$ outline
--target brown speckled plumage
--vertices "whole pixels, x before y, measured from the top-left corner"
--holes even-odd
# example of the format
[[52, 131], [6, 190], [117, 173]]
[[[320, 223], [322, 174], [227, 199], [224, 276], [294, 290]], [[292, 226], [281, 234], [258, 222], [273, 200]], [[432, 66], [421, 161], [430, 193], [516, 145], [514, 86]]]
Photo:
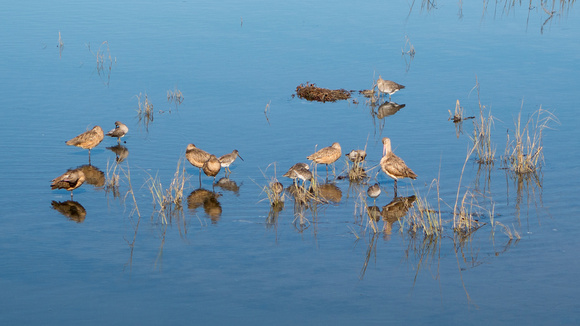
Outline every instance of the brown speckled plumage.
[[383, 158], [380, 160], [380, 164], [382, 171], [395, 180], [395, 195], [396, 197], [397, 183], [397, 179], [407, 178], [416, 179], [417, 175], [408, 167], [402, 159], [397, 156], [392, 152], [391, 143], [390, 139], [384, 136], [383, 141]]
[[51, 181], [51, 190], [60, 189], [64, 189], [71, 192], [71, 200], [73, 196], [73, 190], [81, 186], [85, 181], [85, 176], [81, 169], [76, 169], [72, 170], [69, 170], [60, 176], [56, 178]]
[[95, 126], [94, 128], [79, 135], [73, 138], [66, 142], [66, 145], [74, 146], [79, 147], [85, 149], [89, 149], [89, 156], [90, 154], [90, 150], [95, 147], [103, 140], [104, 136], [103, 129], [99, 126]]

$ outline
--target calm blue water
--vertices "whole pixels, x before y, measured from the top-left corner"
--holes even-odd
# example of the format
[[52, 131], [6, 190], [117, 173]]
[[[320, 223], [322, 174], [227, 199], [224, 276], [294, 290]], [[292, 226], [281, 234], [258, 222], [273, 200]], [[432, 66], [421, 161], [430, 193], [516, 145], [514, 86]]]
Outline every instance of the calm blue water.
[[[526, 5], [505, 10], [503, 2], [483, 9], [481, 3], [464, 3], [461, 18], [457, 2], [441, 2], [432, 11], [404, 2], [272, 3], [263, 1], [206, 3], [138, 1], [93, 3], [27, 1], [2, 4], [4, 39], [0, 52], [0, 174], [3, 185], [0, 198], [0, 324], [235, 324], [383, 324], [387, 323], [480, 324], [578, 324], [578, 228], [580, 160], [575, 96], [580, 72], [578, 10], [564, 10], [541, 28], [547, 16], [539, 6], [529, 12]], [[369, 168], [380, 162], [383, 136], [391, 137], [394, 149], [420, 177], [415, 181], [399, 181], [399, 195], [420, 194], [437, 208], [436, 190], [428, 185], [439, 178], [442, 215], [446, 223], [444, 235], [433, 244], [394, 225], [392, 234], [373, 234], [359, 215], [358, 189], [344, 180], [334, 181], [342, 195], [340, 202], [305, 211], [302, 227], [289, 197], [274, 226], [268, 222], [269, 204], [262, 189], [275, 175], [287, 186], [292, 182], [281, 175], [317, 149], [339, 141], [344, 152], [367, 146]], [[189, 142], [219, 156], [237, 148], [244, 160], [233, 163], [231, 178], [240, 189], [236, 192], [217, 187], [219, 206], [185, 207], [165, 225], [155, 210], [146, 180], [156, 175], [167, 188]], [[50, 180], [71, 168], [88, 164], [87, 150], [66, 146], [63, 142], [98, 124], [107, 132], [118, 119], [131, 128], [124, 140], [130, 156], [120, 164], [120, 197], [87, 183], [74, 192], [74, 198], [87, 212], [80, 224], [52, 209], [51, 202], [71, 199], [65, 190], [50, 191]], [[545, 161], [540, 186], [530, 182], [521, 187], [500, 168], [508, 129], [513, 132], [513, 122], [520, 111], [525, 118], [540, 107], [552, 111], [560, 122], [544, 133]], [[407, 86], [391, 98], [406, 107], [390, 117], [373, 119], [363, 97], [355, 94], [354, 100], [320, 104], [291, 97], [297, 85], [309, 81], [326, 88], [369, 89], [379, 74]], [[461, 175], [473, 128], [470, 120], [463, 123], [464, 133], [458, 136], [448, 114], [458, 99], [468, 115], [478, 114], [476, 78], [480, 85], [481, 101], [496, 119], [492, 135], [498, 159], [485, 182], [472, 158]], [[477, 201], [484, 211], [494, 209], [495, 220], [520, 233], [521, 241], [511, 241], [498, 227], [493, 234], [488, 214], [478, 218], [486, 224], [464, 243], [453, 238], [450, 222], [461, 177], [461, 191], [487, 188]], [[105, 173], [115, 164], [115, 154], [105, 148], [117, 144], [109, 137], [91, 152], [91, 164]], [[147, 95], [154, 107], [154, 118], [147, 129], [137, 118], [138, 94]], [[382, 184], [383, 193], [376, 201], [380, 208], [393, 198], [393, 181], [375, 168], [370, 175]], [[199, 187], [198, 170], [186, 162], [186, 198]], [[186, 100], [177, 107], [167, 101], [167, 91], [180, 89]], [[413, 59], [401, 55], [407, 36], [417, 52]], [[202, 176], [202, 188], [212, 191], [212, 179]], [[337, 173], [344, 173], [345, 159], [336, 162]], [[98, 69], [96, 55], [104, 54], [103, 69]], [[322, 165], [317, 170], [321, 183], [326, 173]], [[57, 47], [60, 30], [64, 47]]]

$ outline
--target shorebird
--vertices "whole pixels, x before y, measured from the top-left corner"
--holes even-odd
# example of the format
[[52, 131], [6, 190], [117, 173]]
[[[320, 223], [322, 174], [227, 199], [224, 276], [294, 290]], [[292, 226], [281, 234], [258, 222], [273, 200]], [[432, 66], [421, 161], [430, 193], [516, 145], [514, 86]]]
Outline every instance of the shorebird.
[[52, 190], [59, 189], [64, 189], [71, 192], [71, 201], [73, 197], [73, 190], [81, 186], [85, 181], [85, 174], [79, 169], [75, 169], [73, 170], [69, 170], [60, 176], [52, 180], [51, 187]]
[[364, 161], [366, 157], [367, 153], [363, 150], [359, 149], [357, 150], [353, 150], [349, 153], [345, 155], [351, 162], [355, 163], [359, 163]]
[[299, 179], [303, 180], [303, 187], [306, 180], [311, 180], [312, 178], [312, 173], [308, 170], [310, 169], [308, 164], [304, 163], [297, 163], [291, 167], [283, 176], [286, 177], [293, 179], [295, 184], [297, 183], [297, 179]]
[[274, 181], [270, 183], [270, 188], [273, 194], [277, 196], [278, 196], [282, 193], [284, 189], [282, 183], [281, 183], [277, 181]]
[[185, 155], [187, 160], [195, 167], [199, 167], [199, 173], [200, 185], [201, 183], [201, 171], [203, 167], [204, 163], [208, 161], [210, 157], [209, 153], [203, 150], [198, 148], [193, 144], [188, 144]]
[[221, 164], [219, 160], [215, 155], [211, 154], [208, 160], [203, 164], [202, 168], [204, 172], [206, 175], [214, 178], [214, 184], [215, 182], [215, 178], [216, 176], [219, 172], [221, 168]]
[[342, 154], [340, 145], [337, 141], [330, 146], [323, 148], [307, 157], [307, 159], [312, 161], [318, 164], [326, 164], [327, 175], [328, 173], [328, 164], [331, 164], [338, 160]]
[[377, 85], [379, 92], [388, 94], [389, 96], [389, 102], [391, 98], [391, 95], [404, 88], [406, 87], [404, 86], [392, 81], [382, 79], [380, 75], [377, 81]]
[[224, 156], [219, 157], [219, 159], [221, 166], [225, 170], [226, 174], [231, 173], [231, 171], [229, 167], [236, 159], [238, 156], [243, 162], [243, 159], [239, 154], [237, 150], [233, 150], [233, 152], [228, 154], [222, 155]]
[[272, 181], [269, 186], [274, 198], [271, 201], [272, 205], [275, 205], [283, 201], [283, 197], [281, 195], [284, 189], [283, 184], [277, 181]]
[[397, 156], [392, 152], [391, 143], [390, 138], [384, 137], [382, 141], [383, 143], [383, 156], [381, 160], [380, 159], [380, 164], [382, 171], [395, 180], [394, 182], [395, 198], [397, 193], [397, 179], [407, 178], [416, 179], [417, 175], [408, 167], [402, 159]]
[[125, 136], [128, 132], [129, 130], [127, 126], [121, 122], [116, 120], [115, 125], [115, 129], [110, 130], [106, 135], [112, 137], [116, 137], [118, 140], [118, 144], [120, 144], [120, 139]]
[[372, 198], [373, 198], [374, 202], [376, 202], [376, 198], [381, 194], [381, 190], [379, 184], [377, 183], [373, 184], [375, 185], [370, 186], [367, 190], [367, 195]]
[[74, 146], [89, 150], [89, 164], [90, 162], [90, 153], [91, 149], [95, 147], [103, 140], [104, 136], [103, 129], [99, 126], [95, 126], [94, 128], [79, 135], [67, 141], [66, 140], [66, 145]]

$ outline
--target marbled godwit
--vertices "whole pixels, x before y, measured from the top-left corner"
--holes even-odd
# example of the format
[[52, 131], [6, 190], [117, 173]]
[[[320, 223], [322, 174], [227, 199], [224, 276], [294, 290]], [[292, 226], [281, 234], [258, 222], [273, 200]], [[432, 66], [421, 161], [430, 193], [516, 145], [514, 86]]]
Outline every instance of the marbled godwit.
[[287, 177], [293, 179], [295, 184], [297, 183], [297, 179], [303, 179], [299, 177], [301, 176], [299, 175], [306, 176], [307, 176], [304, 170], [310, 172], [309, 169], [310, 168], [308, 164], [304, 163], [297, 163], [290, 167], [290, 169], [282, 176]]
[[198, 148], [193, 144], [188, 144], [185, 155], [187, 160], [195, 167], [199, 167], [199, 173], [200, 185], [201, 183], [201, 171], [203, 166], [205, 162], [207, 162], [210, 157], [209, 153], [203, 150]]
[[128, 132], [129, 130], [127, 126], [121, 122], [116, 120], [115, 125], [115, 129], [110, 130], [106, 135], [111, 137], [115, 137], [118, 138], [118, 144], [120, 144], [120, 139], [125, 136]]
[[356, 163], [360, 163], [364, 161], [366, 157], [367, 153], [363, 150], [359, 149], [357, 150], [353, 150], [349, 153], [345, 155], [351, 162]]
[[372, 198], [373, 198], [374, 202], [376, 202], [376, 198], [381, 194], [381, 190], [379, 184], [377, 183], [373, 184], [375, 185], [370, 186], [367, 190], [367, 195]]
[[389, 102], [391, 98], [391, 95], [402, 89], [406, 87], [404, 86], [392, 81], [382, 79], [380, 75], [377, 81], [377, 82], [377, 85], [378, 89], [381, 93], [385, 93], [389, 95]]
[[331, 164], [338, 160], [342, 154], [340, 145], [337, 141], [329, 147], [323, 148], [307, 157], [308, 160], [311, 160], [318, 164], [325, 164], [327, 172], [328, 175], [328, 164]]
[[233, 152], [228, 154], [222, 155], [224, 156], [219, 157], [219, 160], [221, 164], [221, 167], [225, 169], [226, 175], [232, 171], [228, 168], [236, 159], [238, 156], [243, 162], [243, 159], [239, 154], [237, 150], [233, 150]]
[[66, 140], [66, 145], [75, 146], [85, 149], [89, 149], [89, 163], [90, 161], [90, 153], [91, 149], [95, 147], [103, 140], [104, 136], [103, 129], [99, 126], [95, 126], [94, 128], [79, 135], [67, 141]]
[[381, 169], [390, 177], [394, 179], [395, 198], [397, 193], [397, 179], [407, 178], [416, 179], [417, 175], [408, 167], [402, 159], [397, 156], [392, 152], [391, 143], [390, 139], [384, 136], [383, 140], [383, 156], [380, 162]]
[[215, 178], [216, 176], [219, 172], [221, 168], [221, 164], [219, 160], [215, 155], [211, 154], [208, 160], [203, 164], [202, 168], [204, 172], [206, 175], [214, 178], [214, 184], [215, 182]]
[[51, 187], [52, 190], [57, 189], [64, 189], [71, 192], [71, 201], [73, 197], [73, 190], [81, 186], [85, 181], [85, 176], [81, 169], [75, 169], [73, 170], [69, 170], [60, 176], [52, 180]]

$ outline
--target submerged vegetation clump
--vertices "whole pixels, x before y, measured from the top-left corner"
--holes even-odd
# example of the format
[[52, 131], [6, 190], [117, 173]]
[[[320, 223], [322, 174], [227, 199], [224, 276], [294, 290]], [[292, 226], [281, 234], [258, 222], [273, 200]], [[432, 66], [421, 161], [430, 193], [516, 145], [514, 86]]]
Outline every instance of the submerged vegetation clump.
[[309, 101], [330, 102], [334, 102], [338, 100], [345, 100], [351, 98], [351, 92], [344, 89], [332, 90], [324, 88], [317, 87], [316, 84], [310, 84], [308, 81], [306, 84], [302, 84], [296, 87], [296, 95], [300, 98], [305, 99]]

